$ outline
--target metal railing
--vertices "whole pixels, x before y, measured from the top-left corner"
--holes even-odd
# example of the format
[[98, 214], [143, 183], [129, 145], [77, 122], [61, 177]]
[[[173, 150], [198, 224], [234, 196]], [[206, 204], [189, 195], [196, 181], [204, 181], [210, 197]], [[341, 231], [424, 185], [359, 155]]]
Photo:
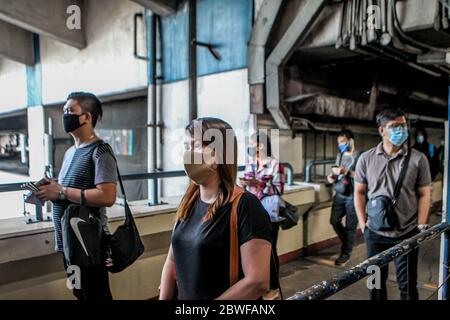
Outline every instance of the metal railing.
[[312, 183], [312, 173], [313, 167], [321, 165], [326, 165], [333, 164], [337, 163], [335, 159], [329, 159], [327, 160], [309, 160], [307, 163], [305, 170], [305, 177], [304, 182], [310, 183], [311, 181]]
[[[450, 231], [450, 225], [446, 222], [442, 222], [425, 231], [405, 240], [389, 249], [366, 260], [350, 269], [334, 275], [331, 279], [321, 282], [291, 296], [287, 300], [320, 300], [328, 298], [353, 284], [371, 274], [368, 270], [369, 267], [374, 266], [383, 267], [387, 265], [396, 258], [402, 256], [407, 255], [424, 243], [434, 239], [446, 232]], [[448, 278], [441, 281], [447, 284]]]
[[[186, 175], [184, 170], [173, 170], [171, 171], [163, 171], [143, 173], [130, 174], [122, 175], [122, 179], [125, 181], [140, 180], [152, 180], [152, 195], [150, 199], [149, 205], [153, 206], [161, 204], [159, 199], [158, 182], [159, 179], [180, 177], [184, 177]], [[27, 182], [19, 182], [21, 183], [0, 184], [0, 193], [5, 192], [24, 191], [20, 186]], [[282, 163], [285, 168], [287, 172], [287, 185], [294, 185], [294, 173], [292, 165], [288, 163]], [[35, 222], [43, 221], [42, 209], [40, 206], [36, 206], [36, 219], [29, 219], [30, 223]], [[245, 166], [239, 166], [237, 171], [241, 171], [245, 170]]]

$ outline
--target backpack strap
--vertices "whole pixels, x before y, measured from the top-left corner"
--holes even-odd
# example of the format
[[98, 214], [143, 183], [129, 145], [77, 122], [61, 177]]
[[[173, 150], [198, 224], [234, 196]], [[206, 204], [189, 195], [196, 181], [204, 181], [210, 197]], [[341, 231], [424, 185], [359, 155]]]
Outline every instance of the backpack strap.
[[238, 229], [238, 211], [237, 213], [239, 203], [242, 196], [245, 192], [241, 187], [236, 186], [233, 192], [233, 194], [230, 200], [232, 204], [230, 219], [230, 260], [229, 273], [230, 287], [237, 283], [239, 279], [239, 252]]
[[399, 178], [395, 186], [394, 192], [393, 203], [395, 205], [399, 197], [401, 189], [403, 185], [403, 182], [405, 178], [408, 167], [410, 161], [412, 150], [411, 148], [408, 148], [407, 154], [404, 160], [402, 168], [400, 173]]

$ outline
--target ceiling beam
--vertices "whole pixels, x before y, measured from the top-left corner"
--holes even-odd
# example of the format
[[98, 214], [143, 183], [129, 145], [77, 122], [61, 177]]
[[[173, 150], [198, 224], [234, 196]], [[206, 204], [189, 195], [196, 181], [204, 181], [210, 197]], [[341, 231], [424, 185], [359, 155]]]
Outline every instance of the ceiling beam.
[[2, 21], [0, 21], [0, 40], [2, 44], [0, 47], [0, 55], [8, 59], [31, 66], [35, 64], [34, 48], [33, 41], [33, 34], [16, 26], [10, 24]]
[[149, 9], [154, 13], [161, 16], [165, 16], [173, 14], [177, 11], [177, 1], [175, 0], [132, 0], [132, 1], [137, 3], [148, 9]]
[[[10, 23], [31, 32], [50, 37], [73, 47], [81, 49], [86, 48], [86, 41], [83, 21], [85, 17], [85, 11], [84, 0], [17, 0], [13, 1], [7, 0], [0, 0], [0, 20]], [[68, 22], [74, 21], [70, 19], [77, 16], [78, 12], [67, 10], [74, 7], [79, 9], [80, 28], [73, 29], [68, 27]]]

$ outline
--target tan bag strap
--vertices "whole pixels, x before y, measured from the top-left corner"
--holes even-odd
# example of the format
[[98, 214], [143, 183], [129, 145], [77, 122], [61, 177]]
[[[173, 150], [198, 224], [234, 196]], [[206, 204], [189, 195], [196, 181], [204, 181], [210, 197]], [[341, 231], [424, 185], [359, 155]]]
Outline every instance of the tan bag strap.
[[239, 279], [239, 253], [238, 230], [238, 215], [237, 211], [240, 200], [245, 191], [239, 187], [235, 187], [233, 194], [231, 198], [232, 206], [230, 218], [230, 264], [229, 271], [230, 283], [230, 287], [237, 283]]

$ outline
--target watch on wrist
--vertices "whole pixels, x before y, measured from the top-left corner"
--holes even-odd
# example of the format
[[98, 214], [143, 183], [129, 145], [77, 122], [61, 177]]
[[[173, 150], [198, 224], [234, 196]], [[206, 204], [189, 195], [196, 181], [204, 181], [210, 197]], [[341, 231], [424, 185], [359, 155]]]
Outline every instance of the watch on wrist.
[[67, 200], [67, 192], [66, 194], [67, 189], [66, 187], [62, 187], [61, 191], [59, 193], [59, 200]]
[[427, 224], [419, 224], [418, 227], [419, 231], [422, 232], [427, 230], [428, 228], [429, 230], [429, 225]]

